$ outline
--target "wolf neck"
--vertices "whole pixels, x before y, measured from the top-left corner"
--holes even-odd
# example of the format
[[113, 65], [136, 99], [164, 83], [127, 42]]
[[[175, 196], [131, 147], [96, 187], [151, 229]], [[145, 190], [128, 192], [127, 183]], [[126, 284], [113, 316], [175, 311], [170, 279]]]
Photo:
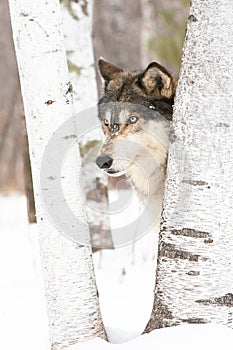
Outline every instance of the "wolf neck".
[[129, 168], [127, 174], [130, 181], [135, 188], [141, 201], [145, 204], [149, 211], [154, 215], [161, 214], [164, 189], [166, 168], [169, 139], [169, 123], [165, 121], [158, 123], [150, 122], [149, 129], [151, 134], [147, 133], [139, 136], [139, 139], [143, 146], [144, 152], [140, 153]]
[[132, 169], [133, 171], [128, 173], [129, 179], [132, 184], [137, 192], [139, 199], [145, 204], [147, 208], [151, 213], [156, 215], [160, 215], [162, 208], [162, 204], [164, 188], [165, 180], [165, 167], [161, 165], [156, 167], [153, 172], [149, 173], [143, 172], [139, 169]]
[[163, 147], [160, 147], [160, 151], [158, 151], [158, 147], [152, 148], [151, 149], [153, 156], [148, 158], [146, 157], [139, 162], [135, 165], [131, 166], [127, 173], [129, 179], [133, 186], [137, 192], [139, 199], [145, 204], [147, 209], [150, 213], [156, 217], [159, 217], [161, 213], [165, 181], [166, 166], [167, 158], [167, 146]]

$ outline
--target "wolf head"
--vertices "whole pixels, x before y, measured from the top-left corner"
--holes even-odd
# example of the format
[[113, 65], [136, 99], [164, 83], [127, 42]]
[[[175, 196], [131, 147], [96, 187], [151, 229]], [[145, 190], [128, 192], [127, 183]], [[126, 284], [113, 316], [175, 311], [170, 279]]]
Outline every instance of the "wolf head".
[[[98, 106], [99, 119], [101, 120], [104, 136], [104, 140], [101, 151], [96, 160], [97, 165], [109, 175], [114, 176], [119, 176], [125, 173], [137, 187], [137, 184], [144, 174], [144, 179], [164, 170], [166, 163], [168, 143], [169, 122], [172, 118], [172, 108], [176, 86], [176, 82], [165, 68], [154, 62], [150, 63], [148, 67], [143, 71], [128, 72], [101, 59], [99, 61], [99, 69], [105, 84], [104, 96], [100, 99]], [[143, 187], [143, 181], [140, 181], [140, 187]]]

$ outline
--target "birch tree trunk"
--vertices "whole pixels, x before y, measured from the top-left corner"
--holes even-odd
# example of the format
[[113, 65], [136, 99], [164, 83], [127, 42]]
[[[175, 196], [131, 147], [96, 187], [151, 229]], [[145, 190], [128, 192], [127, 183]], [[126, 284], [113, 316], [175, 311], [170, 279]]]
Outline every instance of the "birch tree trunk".
[[179, 84], [176, 98], [168, 164], [168, 171], [165, 194], [163, 216], [160, 236], [155, 298], [152, 315], [146, 329], [146, 333], [153, 329], [187, 323], [201, 323], [216, 322], [233, 328], [233, 207], [232, 203], [233, 193], [233, 123], [232, 112], [233, 90], [232, 67], [233, 47], [232, 0], [203, 1], [193, 0], [189, 17]]
[[96, 78], [94, 64], [94, 58], [92, 42], [92, 22], [93, 0], [76, 1], [74, 0], [62, 0], [61, 3], [62, 28], [64, 35], [64, 39], [67, 56], [69, 72], [73, 88], [73, 100], [75, 113], [97, 105], [97, 93]]
[[[75, 114], [91, 108], [94, 116], [97, 121], [97, 112], [96, 108], [98, 100], [97, 93], [96, 74], [95, 69], [92, 36], [93, 0], [78, 1], [70, 0], [61, 0], [61, 7], [62, 26], [70, 76], [73, 89], [73, 96], [74, 110]], [[101, 172], [96, 173], [95, 162], [99, 149], [102, 137], [99, 129], [89, 131], [86, 123], [86, 131], [82, 138], [79, 138], [79, 145], [81, 150], [82, 162], [82, 170], [85, 187], [86, 208], [92, 248], [112, 247], [110, 224], [107, 216], [102, 214], [103, 211], [108, 212], [107, 180], [105, 175]], [[88, 149], [88, 154], [84, 156], [82, 150]], [[100, 202], [99, 196], [100, 192], [102, 193]], [[84, 122], [80, 114], [80, 121]], [[102, 226], [109, 229], [103, 230]], [[97, 147], [92, 147], [93, 143]]]
[[[45, 288], [47, 300], [50, 335], [52, 349], [61, 349], [71, 344], [97, 336], [105, 337], [99, 306], [89, 242], [88, 229], [85, 223], [85, 209], [78, 188], [77, 184], [80, 167], [80, 159], [76, 146], [72, 148], [64, 160], [64, 169], [52, 167], [51, 163], [57, 164], [59, 154], [69, 140], [77, 137], [75, 126], [72, 119], [73, 115], [72, 88], [69, 81], [66, 57], [60, 21], [59, 1], [53, 0], [48, 1], [24, 0], [9, 0], [14, 42], [17, 58], [23, 98], [29, 142], [36, 207], [37, 218], [45, 277]], [[59, 127], [63, 130], [64, 122], [69, 122], [69, 130], [72, 134], [59, 136], [56, 144], [49, 148], [49, 156], [45, 159], [46, 151], [51, 140], [56, 134]], [[71, 227], [74, 234], [81, 231], [83, 242], [73, 239], [73, 242], [62, 234], [66, 226]], [[62, 215], [66, 204], [74, 211], [77, 218], [73, 226], [69, 226], [69, 218]], [[60, 206], [61, 211], [55, 222], [51, 210]], [[62, 184], [65, 197], [56, 198]], [[43, 163], [47, 164], [43, 171]]]

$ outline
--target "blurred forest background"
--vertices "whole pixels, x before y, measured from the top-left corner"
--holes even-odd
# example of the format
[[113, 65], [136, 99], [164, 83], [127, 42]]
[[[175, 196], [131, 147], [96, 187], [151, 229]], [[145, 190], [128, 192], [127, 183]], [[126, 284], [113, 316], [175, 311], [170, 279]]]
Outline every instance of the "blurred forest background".
[[[181, 53], [189, 7], [189, 0], [136, 0], [132, 1], [118, 0], [95, 0], [94, 4], [93, 19], [93, 43], [95, 63], [101, 55], [109, 61], [123, 68], [131, 70], [145, 68], [148, 63], [155, 60], [168, 68], [174, 76], [178, 76], [179, 72]], [[34, 219], [32, 189], [27, 139], [21, 95], [11, 30], [8, 6], [8, 0], [1, 0], [0, 5], [0, 112], [0, 193], [7, 194], [14, 191], [28, 194], [31, 211], [29, 215], [32, 222]], [[102, 83], [97, 72], [97, 84], [100, 95]], [[63, 0], [68, 7], [71, 1], [77, 2], [80, 0]]]

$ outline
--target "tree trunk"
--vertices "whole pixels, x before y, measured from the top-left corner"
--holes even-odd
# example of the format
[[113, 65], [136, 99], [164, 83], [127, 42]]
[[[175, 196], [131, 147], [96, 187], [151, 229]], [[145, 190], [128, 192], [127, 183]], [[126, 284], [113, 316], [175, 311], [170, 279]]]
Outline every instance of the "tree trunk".
[[[23, 143], [24, 145], [23, 149], [24, 169], [24, 178], [25, 186], [24, 184], [27, 201], [27, 206], [28, 220], [29, 224], [36, 223], [36, 214], [35, 203], [33, 187], [32, 175], [30, 157], [29, 153], [28, 136], [26, 130], [26, 126], [24, 123], [25, 127], [25, 130]], [[25, 118], [24, 115], [23, 118]]]
[[159, 252], [154, 306], [151, 318], [146, 329], [147, 333], [153, 329], [187, 323], [201, 323], [214, 322], [233, 327], [233, 234], [233, 208], [232, 204], [233, 192], [233, 160], [232, 156], [233, 142], [233, 128], [232, 109], [233, 91], [232, 68], [233, 46], [232, 13], [232, 2], [228, 0], [203, 1], [193, 0], [189, 17], [179, 84], [176, 98], [169, 154], [167, 178], [159, 246]]
[[[61, 5], [62, 25], [69, 70], [73, 91], [73, 95], [74, 109], [75, 113], [93, 108], [92, 114], [97, 116], [97, 89], [92, 38], [92, 28], [93, 0], [89, 0], [83, 2], [71, 0], [62, 0]], [[102, 212], [108, 212], [108, 205], [107, 186], [103, 184], [107, 183], [106, 176], [101, 171], [96, 178], [95, 160], [98, 152], [101, 136], [99, 128], [90, 132], [86, 126], [86, 133], [79, 140], [80, 152], [82, 159], [82, 170], [85, 187], [85, 196], [87, 203], [86, 209], [92, 248], [95, 250], [99, 248], [113, 248], [109, 219]], [[101, 192], [101, 203], [99, 196]], [[84, 118], [80, 116], [81, 121]]]
[[23, 191], [23, 171], [21, 152], [22, 148], [22, 134], [21, 121], [20, 117], [17, 113], [17, 109], [19, 101], [19, 85], [13, 43], [11, 39], [11, 31], [8, 7], [8, 0], [2, 0], [0, 3], [0, 82], [1, 89], [0, 90], [0, 191], [9, 191], [14, 190], [19, 191]]
[[25, 132], [25, 125], [23, 107], [15, 54], [12, 35], [8, 5], [8, 0], [2, 0], [0, 3], [0, 48], [0, 86], [2, 87], [0, 91], [0, 192], [18, 191], [26, 193], [28, 204], [28, 218], [30, 223], [35, 222], [35, 211], [29, 153], [28, 155], [27, 136]]
[[21, 116], [19, 112], [21, 101], [15, 54], [13, 45], [8, 6], [8, 0], [2, 0], [0, 3], [0, 83], [1, 88], [0, 91], [0, 191], [23, 191], [23, 173], [22, 150], [22, 141], [23, 131], [21, 123]]
[[62, 27], [64, 38], [70, 76], [73, 88], [73, 95], [74, 109], [75, 113], [86, 109], [95, 106], [97, 102], [97, 92], [93, 50], [92, 41], [92, 14], [93, 0], [75, 1], [77, 0], [62, 0], [61, 3]]
[[[101, 56], [121, 67], [126, 69], [133, 70], [141, 68], [141, 0], [128, 1], [120, 0], [96, 0], [94, 3], [93, 33], [95, 61], [97, 62]], [[98, 90], [100, 94], [102, 94], [103, 84], [100, 78], [99, 71], [97, 75]]]
[[[45, 1], [25, 0], [9, 0], [14, 40], [20, 77], [26, 119], [35, 196], [37, 218], [45, 277], [45, 288], [47, 300], [50, 336], [53, 349], [61, 349], [76, 342], [98, 336], [105, 337], [99, 306], [89, 242], [88, 230], [85, 220], [84, 205], [77, 187], [78, 173], [80, 169], [80, 159], [76, 146], [71, 149], [67, 157], [64, 147], [70, 140], [77, 137], [75, 126], [72, 119], [73, 113], [73, 107], [72, 98], [63, 39], [61, 31], [59, 4], [56, 0]], [[71, 228], [65, 209], [67, 207], [74, 209], [77, 219]], [[69, 123], [69, 130], [73, 134], [63, 135], [57, 135], [59, 126], [62, 130], [65, 123]], [[72, 241], [61, 233], [68, 234], [63, 227], [68, 228], [78, 235], [77, 239]], [[59, 153], [64, 152], [64, 169], [50, 166], [59, 164]], [[60, 207], [58, 218], [54, 219], [52, 210]], [[49, 148], [52, 139], [57, 136], [58, 141]], [[65, 197], [58, 197], [62, 187]]]

